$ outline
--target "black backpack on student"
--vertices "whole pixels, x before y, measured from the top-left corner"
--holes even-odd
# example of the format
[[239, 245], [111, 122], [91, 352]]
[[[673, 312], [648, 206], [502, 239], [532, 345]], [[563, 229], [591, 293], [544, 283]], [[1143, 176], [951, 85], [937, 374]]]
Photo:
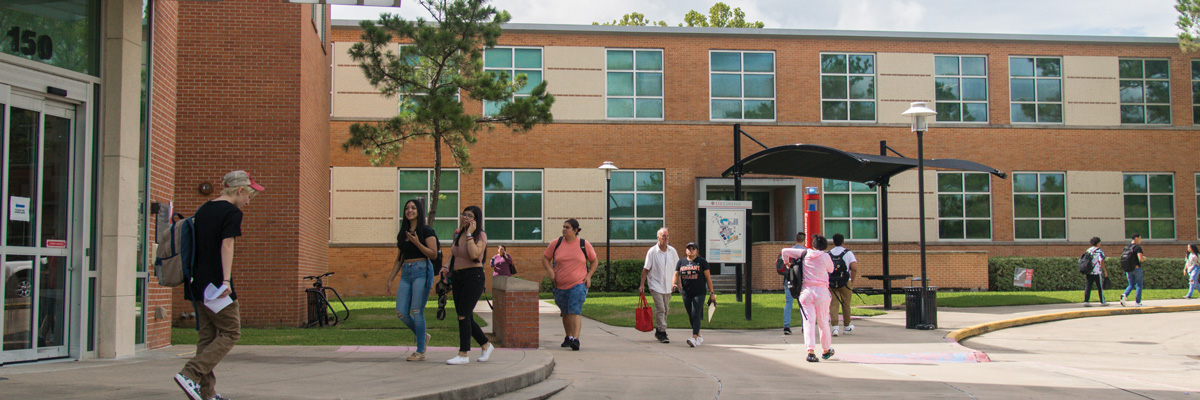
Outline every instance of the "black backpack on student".
[[1120, 258], [1120, 265], [1125, 272], [1133, 272], [1137, 266], [1137, 254], [1133, 251], [1135, 244], [1129, 244], [1124, 249]]
[[782, 254], [777, 257], [776, 266], [775, 266], [777, 274], [783, 276], [788, 276], [788, 266], [784, 262], [782, 258]]
[[[580, 237], [579, 240], [579, 245], [580, 249], [584, 256], [585, 266], [587, 262], [586, 241]], [[554, 250], [551, 255], [556, 254], [558, 248], [562, 243], [564, 239], [561, 235], [555, 245]], [[552, 267], [556, 265], [556, 260], [552, 260]]]
[[1094, 256], [1092, 251], [1085, 251], [1079, 259], [1078, 264], [1079, 272], [1086, 275], [1091, 273], [1093, 270], [1093, 264]]
[[787, 288], [792, 296], [794, 298], [798, 299], [802, 291], [803, 279], [803, 273], [802, 269], [803, 261], [806, 256], [808, 249], [805, 249], [802, 253], [787, 266]]
[[829, 284], [830, 288], [838, 288], [845, 287], [849, 282], [850, 278], [850, 274], [848, 266], [844, 260], [844, 256], [850, 251], [845, 249], [843, 252], [836, 256], [830, 253], [830, 255], [835, 267], [834, 271], [829, 275]]

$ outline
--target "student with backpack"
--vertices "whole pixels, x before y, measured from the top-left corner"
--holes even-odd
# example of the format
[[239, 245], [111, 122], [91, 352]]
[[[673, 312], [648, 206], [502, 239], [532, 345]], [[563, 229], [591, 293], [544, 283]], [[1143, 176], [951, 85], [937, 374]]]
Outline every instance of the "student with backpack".
[[493, 271], [493, 276], [512, 276], [517, 272], [512, 258], [506, 251], [506, 245], [498, 245], [497, 254], [491, 258], [491, 264]]
[[1103, 291], [1103, 279], [1107, 274], [1104, 268], [1105, 253], [1098, 247], [1101, 241], [1099, 237], [1093, 237], [1090, 241], [1091, 245], [1081, 257], [1081, 271], [1085, 271], [1086, 280], [1084, 302], [1084, 307], [1091, 307], [1090, 300], [1090, 294], [1093, 284], [1096, 284], [1097, 291], [1101, 306], [1106, 306], [1109, 304], [1104, 300]]
[[[832, 236], [835, 247], [828, 252], [834, 264], [834, 269], [829, 278], [829, 285], [833, 298], [831, 302], [829, 315], [831, 316], [832, 336], [838, 336], [842, 332], [848, 334], [855, 328], [851, 321], [851, 302], [853, 294], [850, 285], [856, 273], [856, 258], [853, 252], [843, 248], [844, 237], [841, 233], [837, 233]], [[839, 329], [838, 321], [839, 307], [842, 315], [843, 328]]]
[[453, 289], [453, 299], [458, 321], [459, 339], [459, 351], [456, 357], [449, 359], [446, 363], [452, 365], [460, 365], [469, 363], [470, 340], [474, 338], [482, 350], [477, 362], [487, 362], [495, 347], [491, 344], [474, 318], [473, 311], [484, 291], [485, 281], [482, 262], [486, 254], [487, 238], [482, 226], [484, 221], [481, 209], [477, 206], [471, 205], [463, 209], [460, 218], [460, 227], [456, 230], [451, 250], [451, 266], [442, 266], [441, 275], [450, 274], [452, 267], [451, 282]]
[[1130, 292], [1136, 288], [1136, 306], [1141, 308], [1144, 274], [1142, 265], [1146, 258], [1140, 245], [1141, 239], [1140, 234], [1133, 234], [1131, 243], [1124, 248], [1120, 260], [1122, 268], [1126, 273], [1128, 284], [1120, 299], [1120, 303], [1123, 307], [1126, 306], [1126, 299]]
[[574, 219], [567, 219], [562, 226], [562, 236], [557, 240], [549, 244], [544, 252], [543, 266], [554, 287], [554, 300], [560, 311], [566, 336], [561, 346], [577, 351], [580, 347], [579, 337], [582, 323], [581, 313], [592, 278], [598, 266], [598, 259], [592, 245], [578, 236], [580, 230], [578, 221]]
[[[792, 335], [790, 327], [794, 298], [792, 294], [789, 290], [789, 282], [787, 276], [787, 264], [783, 262], [782, 255], [777, 261], [777, 273], [784, 276], [783, 287], [784, 285], [785, 306], [783, 320], [783, 331], [784, 335]], [[805, 232], [798, 232], [795, 239], [795, 244], [791, 247], [794, 249], [805, 249], [805, 244], [806, 236]]]
[[1185, 262], [1184, 271], [1188, 278], [1189, 284], [1189, 290], [1183, 299], [1191, 299], [1194, 291], [1200, 290], [1200, 262], [1200, 248], [1198, 248], [1196, 244], [1187, 244], [1188, 254]]
[[813, 248], [804, 250], [788, 249], [782, 250], [785, 262], [791, 265], [789, 274], [790, 288], [795, 296], [797, 289], [803, 318], [805, 344], [808, 354], [806, 360], [813, 363], [819, 361], [814, 352], [818, 333], [824, 353], [821, 358], [828, 359], [835, 354], [831, 344], [831, 334], [829, 314], [831, 298], [829, 287], [829, 276], [834, 270], [833, 261], [825, 250], [828, 246], [828, 240], [820, 235], [813, 235]]
[[[230, 172], [223, 177], [224, 188], [219, 197], [203, 204], [193, 217], [195, 225], [194, 235], [195, 257], [191, 270], [190, 282], [184, 282], [184, 294], [186, 299], [192, 301], [196, 314], [198, 339], [194, 355], [179, 373], [175, 374], [174, 380], [191, 400], [222, 398], [215, 390], [216, 379], [213, 370], [240, 338], [240, 305], [233, 287], [233, 266], [235, 239], [241, 235], [242, 211], [257, 194], [265, 189], [250, 178], [249, 174], [241, 170]], [[233, 302], [216, 312], [204, 304], [206, 289], [210, 286], [220, 291], [218, 298], [230, 298]]]

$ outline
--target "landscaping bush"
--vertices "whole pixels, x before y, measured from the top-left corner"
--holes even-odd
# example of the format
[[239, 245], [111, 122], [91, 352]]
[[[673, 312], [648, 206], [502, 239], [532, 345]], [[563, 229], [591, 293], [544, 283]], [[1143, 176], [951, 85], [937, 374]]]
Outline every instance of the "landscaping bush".
[[[989, 259], [989, 290], [1010, 292], [1027, 291], [1083, 290], [1086, 282], [1086, 277], [1078, 272], [1078, 258], [1070, 257], [997, 257]], [[1178, 289], [1187, 287], [1187, 277], [1182, 273], [1183, 260], [1171, 258], [1149, 258], [1143, 263], [1145, 289]], [[1112, 286], [1106, 286], [1105, 289], [1124, 289], [1128, 283], [1124, 272], [1119, 266], [1119, 253], [1106, 259], [1105, 268]], [[1034, 269], [1032, 288], [1013, 286], [1015, 268]]]
[[[627, 260], [612, 260], [612, 285], [608, 288], [608, 278], [607, 273], [608, 269], [605, 263], [601, 261], [593, 278], [591, 291], [618, 292], [636, 292], [645, 260], [629, 259]], [[550, 279], [547, 277], [541, 281], [540, 290], [543, 292], [551, 292], [552, 286]]]

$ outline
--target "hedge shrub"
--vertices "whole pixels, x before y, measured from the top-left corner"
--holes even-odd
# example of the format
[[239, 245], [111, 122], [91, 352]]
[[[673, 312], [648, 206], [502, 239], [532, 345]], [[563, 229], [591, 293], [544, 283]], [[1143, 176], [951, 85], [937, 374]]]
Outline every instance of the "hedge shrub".
[[[1085, 287], [1086, 277], [1078, 272], [1078, 258], [1068, 257], [996, 257], [989, 259], [989, 290], [1006, 292], [1031, 291], [1081, 290]], [[1187, 288], [1187, 278], [1183, 273], [1183, 260], [1171, 258], [1148, 258], [1143, 265], [1144, 273], [1144, 287], [1148, 289], [1174, 289]], [[1104, 289], [1124, 289], [1128, 283], [1125, 274], [1119, 265], [1119, 255], [1106, 258], [1105, 267], [1110, 284]], [[1013, 286], [1015, 268], [1034, 269], [1032, 288]]]
[[[612, 286], [608, 287], [607, 265], [601, 260], [593, 279], [591, 291], [618, 292], [636, 292], [644, 264], [644, 260], [636, 259], [627, 259], [625, 260], [612, 260], [613, 273], [612, 278]], [[551, 292], [552, 285], [550, 279], [547, 277], [541, 281], [540, 290], [543, 292]]]

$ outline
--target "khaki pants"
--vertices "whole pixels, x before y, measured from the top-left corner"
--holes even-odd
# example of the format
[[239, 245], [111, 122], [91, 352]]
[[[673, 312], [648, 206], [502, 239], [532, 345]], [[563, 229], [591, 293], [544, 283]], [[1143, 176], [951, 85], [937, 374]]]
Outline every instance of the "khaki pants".
[[200, 384], [202, 398], [209, 399], [216, 395], [215, 385], [216, 379], [213, 373], [214, 368], [234, 346], [240, 336], [240, 319], [239, 302], [235, 300], [218, 313], [214, 313], [200, 302], [195, 303], [198, 328], [198, 339], [195, 356], [186, 364], [180, 373]]
[[841, 314], [843, 318], [843, 326], [848, 326], [851, 322], [851, 302], [853, 294], [852, 290], [848, 285], [840, 288], [829, 288], [833, 298], [830, 304], [830, 310], [831, 326], [838, 326], [838, 316], [839, 304], [841, 308]]
[[656, 331], [663, 332], [665, 333], [667, 329], [667, 316], [669, 312], [669, 305], [671, 297], [671, 293], [660, 293], [651, 291], [654, 302], [655, 313], [654, 324]]

